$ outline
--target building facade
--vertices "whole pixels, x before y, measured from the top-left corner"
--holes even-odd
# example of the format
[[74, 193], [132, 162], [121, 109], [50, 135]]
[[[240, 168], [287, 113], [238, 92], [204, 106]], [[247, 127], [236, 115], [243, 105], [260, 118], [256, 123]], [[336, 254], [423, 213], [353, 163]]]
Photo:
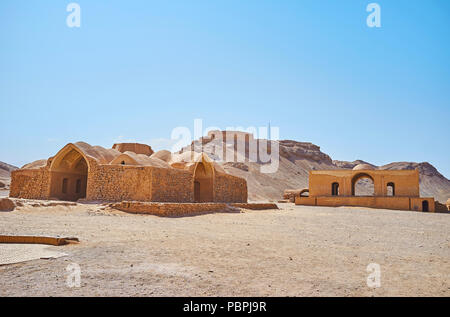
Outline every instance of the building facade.
[[222, 168], [202, 153], [189, 152], [182, 155], [173, 155], [167, 151], [161, 151], [148, 156], [153, 152], [149, 146], [137, 144], [115, 144], [113, 149], [107, 149], [82, 142], [68, 144], [53, 157], [28, 164], [11, 174], [10, 197], [32, 199], [59, 200], [76, 201], [80, 199], [88, 201], [134, 201], [190, 203], [195, 202], [225, 202], [236, 203], [247, 202], [247, 184], [245, 179], [227, 174]]
[[[376, 208], [435, 212], [435, 207], [434, 198], [421, 198], [419, 191], [419, 170], [376, 170], [365, 164], [356, 166], [353, 170], [318, 170], [310, 171], [309, 176], [309, 196], [305, 197], [300, 195], [295, 198], [295, 203], [299, 205], [322, 206], [356, 206]], [[371, 186], [367, 193], [367, 187], [365, 193], [361, 194], [357, 193], [357, 183], [364, 178]]]

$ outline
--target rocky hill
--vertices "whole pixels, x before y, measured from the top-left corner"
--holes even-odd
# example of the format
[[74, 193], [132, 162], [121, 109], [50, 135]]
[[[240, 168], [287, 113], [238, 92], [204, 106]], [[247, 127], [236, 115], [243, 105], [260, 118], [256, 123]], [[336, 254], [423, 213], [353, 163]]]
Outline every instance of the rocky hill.
[[17, 167], [13, 166], [3, 162], [0, 162], [0, 188], [8, 187], [10, 183], [10, 175], [13, 170], [17, 169]]
[[[377, 169], [419, 169], [420, 175], [420, 191], [422, 196], [434, 197], [439, 201], [445, 203], [450, 196], [450, 181], [441, 174], [430, 163], [396, 162], [381, 166], [377, 166], [361, 160], [352, 162], [342, 161], [333, 161], [330, 156], [320, 150], [320, 147], [311, 143], [299, 142], [291, 140], [279, 140], [280, 161], [278, 170], [274, 173], [269, 174], [261, 173], [260, 168], [264, 163], [258, 162], [248, 162], [248, 159], [243, 162], [220, 163], [228, 173], [245, 178], [248, 182], [249, 200], [276, 200], [280, 199], [285, 189], [299, 189], [308, 187], [309, 170], [328, 169], [350, 169], [359, 164], [368, 164]], [[214, 159], [218, 160], [217, 149], [223, 146], [222, 141], [214, 139], [208, 142], [195, 141], [191, 146], [185, 147], [182, 151], [190, 150], [201, 151], [200, 143], [203, 143], [203, 151]], [[224, 151], [224, 156], [233, 152], [233, 145], [227, 144]], [[248, 149], [245, 153], [238, 153], [237, 157], [249, 157]]]

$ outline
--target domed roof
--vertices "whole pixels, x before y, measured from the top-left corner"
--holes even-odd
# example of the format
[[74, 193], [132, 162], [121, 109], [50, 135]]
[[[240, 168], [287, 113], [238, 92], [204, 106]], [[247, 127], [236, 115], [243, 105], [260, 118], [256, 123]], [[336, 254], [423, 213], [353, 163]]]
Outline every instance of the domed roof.
[[44, 160], [38, 160], [27, 164], [21, 167], [21, 169], [38, 169], [47, 165], [47, 159], [42, 159]]
[[153, 166], [155, 167], [170, 168], [169, 164], [157, 158], [151, 157], [144, 154], [137, 154], [130, 151], [126, 151], [120, 155], [110, 162], [110, 165], [115, 165], [119, 164], [128, 165]]
[[157, 158], [163, 161], [168, 162], [171, 160], [172, 154], [170, 151], [166, 150], [161, 150], [151, 155], [151, 158]]
[[353, 169], [354, 170], [375, 170], [374, 166], [367, 164], [360, 164], [356, 165]]

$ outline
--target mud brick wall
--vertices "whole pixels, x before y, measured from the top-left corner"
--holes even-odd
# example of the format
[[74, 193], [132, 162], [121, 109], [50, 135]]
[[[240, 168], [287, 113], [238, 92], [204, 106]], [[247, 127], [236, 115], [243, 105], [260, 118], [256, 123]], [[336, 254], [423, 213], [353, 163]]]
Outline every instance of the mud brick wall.
[[175, 203], [133, 202], [122, 202], [120, 203], [112, 204], [111, 207], [120, 210], [131, 213], [157, 215], [155, 216], [171, 217], [195, 215], [200, 213], [221, 211], [226, 212], [237, 212], [234, 210], [230, 210], [227, 204], [221, 203]]
[[240, 203], [247, 203], [247, 183], [245, 179], [226, 174], [216, 172], [215, 176], [214, 185], [214, 201], [217, 202]]
[[230, 206], [238, 208], [240, 208], [252, 210], [262, 210], [279, 209], [277, 205], [274, 203], [231, 203]]
[[190, 172], [176, 169], [158, 168], [153, 168], [152, 181], [152, 201], [159, 202], [194, 202], [194, 186], [192, 174]]
[[50, 174], [48, 170], [48, 166], [40, 169], [22, 169], [11, 172], [11, 178], [10, 197], [18, 198], [33, 199], [49, 199], [50, 191]]
[[87, 193], [86, 200], [113, 201], [129, 200], [144, 201], [149, 201], [152, 197], [152, 175], [153, 167], [112, 165], [92, 165], [88, 176]]

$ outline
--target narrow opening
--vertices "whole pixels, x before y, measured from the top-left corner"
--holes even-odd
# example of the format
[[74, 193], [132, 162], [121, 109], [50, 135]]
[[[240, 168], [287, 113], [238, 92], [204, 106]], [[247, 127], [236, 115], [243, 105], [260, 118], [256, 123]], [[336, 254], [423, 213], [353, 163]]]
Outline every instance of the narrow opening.
[[213, 202], [213, 173], [212, 166], [205, 163], [201, 162], [196, 165], [194, 176], [194, 196], [195, 202]]
[[393, 182], [389, 182], [387, 185], [387, 196], [395, 196], [395, 184]]
[[428, 201], [424, 200], [422, 203], [422, 211], [424, 212], [428, 212], [429, 210], [429, 206]]
[[62, 187], [62, 193], [65, 194], [67, 193], [68, 182], [68, 178], [63, 178]]
[[121, 165], [125, 165], [125, 161], [123, 161], [122, 160]]
[[333, 183], [332, 184], [332, 196], [338, 196], [339, 194], [339, 183], [335, 182]]

